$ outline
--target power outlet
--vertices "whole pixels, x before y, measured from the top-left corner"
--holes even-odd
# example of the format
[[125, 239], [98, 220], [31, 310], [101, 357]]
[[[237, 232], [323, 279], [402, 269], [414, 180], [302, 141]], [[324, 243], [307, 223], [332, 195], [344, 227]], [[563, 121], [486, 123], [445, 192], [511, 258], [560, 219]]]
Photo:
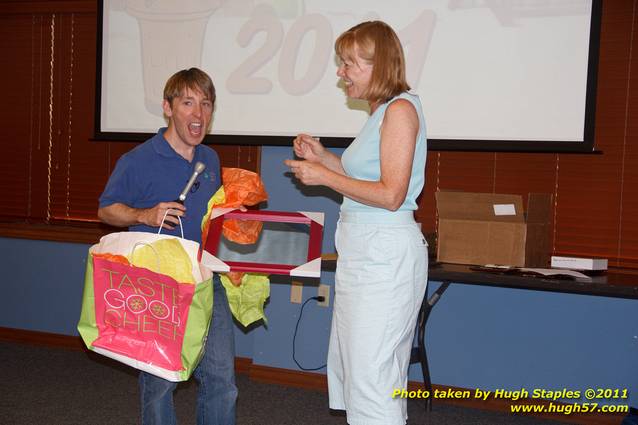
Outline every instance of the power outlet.
[[318, 302], [317, 305], [323, 307], [328, 307], [330, 304], [330, 285], [321, 284], [318, 287], [318, 291], [316, 295], [321, 296], [325, 297], [323, 302]]
[[290, 302], [293, 303], [300, 304], [302, 301], [303, 286], [302, 282], [296, 281], [292, 281], [291, 283], [291, 287]]

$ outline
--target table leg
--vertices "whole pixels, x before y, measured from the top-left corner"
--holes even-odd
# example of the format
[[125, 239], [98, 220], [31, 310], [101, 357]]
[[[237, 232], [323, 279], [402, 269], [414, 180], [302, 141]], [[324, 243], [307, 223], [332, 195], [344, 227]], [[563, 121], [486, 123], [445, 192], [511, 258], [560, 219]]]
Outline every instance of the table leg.
[[436, 304], [449, 286], [451, 282], [447, 281], [443, 281], [437, 290], [428, 298], [426, 293], [420, 309], [418, 318], [417, 347], [413, 348], [411, 358], [411, 363], [419, 362], [422, 368], [423, 380], [425, 388], [430, 395], [426, 400], [426, 410], [432, 411], [432, 386], [427, 357], [425, 342], [425, 330], [428, 318], [432, 309]]

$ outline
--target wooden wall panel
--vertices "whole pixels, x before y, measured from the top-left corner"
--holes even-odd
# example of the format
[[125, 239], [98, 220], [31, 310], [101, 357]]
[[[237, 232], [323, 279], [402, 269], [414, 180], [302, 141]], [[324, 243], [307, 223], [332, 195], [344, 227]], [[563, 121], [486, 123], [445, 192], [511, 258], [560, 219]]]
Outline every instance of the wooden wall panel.
[[57, 57], [54, 78], [58, 84], [54, 101], [54, 108], [57, 112], [55, 126], [57, 130], [54, 143], [55, 148], [52, 154], [52, 165], [56, 172], [52, 173], [51, 214], [52, 219], [94, 221], [102, 186], [108, 177], [108, 167], [103, 166], [103, 158], [108, 157], [108, 144], [89, 141], [93, 131], [94, 90], [89, 89], [95, 85], [95, 71], [96, 17], [94, 13], [56, 13], [56, 41]]
[[619, 232], [622, 236], [619, 242], [618, 251], [618, 255], [626, 264], [638, 268], [638, 128], [635, 127], [630, 130], [630, 141], [627, 145], [626, 162], [624, 169], [622, 189], [622, 206], [620, 228]]
[[579, 252], [583, 255], [606, 257], [611, 253], [616, 251], [620, 210], [620, 189], [617, 183], [620, 176], [618, 164], [620, 159], [618, 155], [607, 154], [593, 157], [575, 156], [561, 156], [559, 163], [559, 179], [557, 196], [555, 252], [574, 255]]
[[494, 188], [495, 158], [495, 153], [489, 152], [440, 152], [438, 186], [440, 190], [458, 190], [474, 192], [493, 192]]
[[27, 216], [42, 219], [45, 215], [47, 199], [46, 188], [42, 183], [47, 178], [47, 162], [49, 126], [49, 106], [50, 88], [49, 69], [50, 17], [39, 15], [0, 15], [0, 48], [7, 62], [0, 70], [0, 78], [5, 82], [4, 93], [5, 98], [0, 113], [0, 124], [2, 128], [0, 147], [4, 155], [0, 157], [0, 179], [3, 195], [0, 201], [0, 214], [10, 217], [22, 217]]
[[[494, 191], [497, 193], [512, 193], [525, 195], [528, 193], [554, 193], [556, 182], [555, 176], [556, 170], [557, 154], [539, 153], [518, 154], [512, 153], [497, 153], [495, 159], [495, 182]], [[528, 202], [526, 196], [524, 196], [524, 203]]]
[[[36, 27], [31, 16], [24, 16], [17, 19], [0, 18], [0, 46], [3, 56], [14, 58], [10, 67], [6, 67], [2, 72], [3, 80], [8, 83], [4, 91], [4, 103], [13, 106], [2, 111], [8, 125], [3, 128], [4, 137], [0, 138], [0, 146], [3, 152], [12, 152], [13, 160], [0, 168], [0, 181], [8, 182], [6, 191], [0, 199], [0, 208], [8, 215], [22, 216], [30, 209], [30, 184], [29, 173], [23, 171], [29, 168], [30, 159], [34, 145], [33, 132], [39, 130], [38, 108], [33, 108], [37, 104], [33, 101], [32, 94], [34, 90], [40, 91], [40, 80], [36, 78], [39, 69], [34, 69], [33, 62], [34, 49], [39, 50], [40, 33], [35, 31]], [[29, 102], [24, 101], [24, 95], [29, 96]]]
[[426, 167], [425, 186], [422, 194], [418, 201], [419, 207], [415, 215], [417, 221], [421, 223], [422, 227], [422, 231], [426, 234], [434, 234], [436, 230], [437, 217], [436, 212], [436, 207], [434, 195], [438, 187], [438, 183], [437, 179], [439, 166], [438, 162], [440, 154], [437, 152], [428, 152]]
[[261, 154], [260, 148], [256, 146], [240, 146], [218, 145], [212, 145], [211, 147], [215, 149], [219, 156], [222, 167], [226, 167], [241, 168], [253, 171], [259, 172], [260, 168]]
[[[623, 173], [621, 177], [621, 196], [622, 194], [620, 229], [621, 237], [618, 248], [618, 256], [623, 259], [625, 265], [638, 268], [638, 50], [638, 32], [635, 28], [631, 42], [632, 52], [630, 60], [630, 71], [627, 81], [628, 90], [625, 135], [623, 143], [624, 161], [622, 165]], [[637, 19], [634, 14], [634, 26]], [[633, 14], [637, 13], [634, 8]]]

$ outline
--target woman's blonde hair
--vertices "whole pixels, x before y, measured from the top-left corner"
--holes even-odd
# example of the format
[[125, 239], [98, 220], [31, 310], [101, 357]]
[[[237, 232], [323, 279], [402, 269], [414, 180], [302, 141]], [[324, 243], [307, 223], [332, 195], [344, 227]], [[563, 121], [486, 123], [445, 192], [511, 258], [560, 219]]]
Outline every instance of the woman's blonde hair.
[[398, 37], [392, 28], [382, 21], [371, 21], [361, 23], [349, 29], [339, 36], [335, 43], [335, 51], [340, 58], [356, 62], [357, 55], [373, 65], [371, 80], [368, 88], [364, 94], [365, 99], [370, 102], [384, 102], [401, 93], [410, 89], [406, 79], [405, 62], [403, 50]]

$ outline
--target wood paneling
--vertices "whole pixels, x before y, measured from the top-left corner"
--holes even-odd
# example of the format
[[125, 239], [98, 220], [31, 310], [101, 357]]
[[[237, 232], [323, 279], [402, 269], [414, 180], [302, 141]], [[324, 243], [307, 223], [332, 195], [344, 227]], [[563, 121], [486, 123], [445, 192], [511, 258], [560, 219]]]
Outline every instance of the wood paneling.
[[[621, 217], [619, 229], [621, 236], [618, 246], [618, 257], [623, 259], [623, 264], [638, 268], [638, 133], [638, 49], [638, 31], [634, 30], [630, 45], [633, 49], [630, 61], [630, 72], [627, 79], [627, 110], [625, 122], [626, 130], [622, 148], [623, 152], [621, 191]], [[636, 25], [636, 17], [634, 16], [633, 24]], [[634, 8], [633, 14], [637, 13]]]

